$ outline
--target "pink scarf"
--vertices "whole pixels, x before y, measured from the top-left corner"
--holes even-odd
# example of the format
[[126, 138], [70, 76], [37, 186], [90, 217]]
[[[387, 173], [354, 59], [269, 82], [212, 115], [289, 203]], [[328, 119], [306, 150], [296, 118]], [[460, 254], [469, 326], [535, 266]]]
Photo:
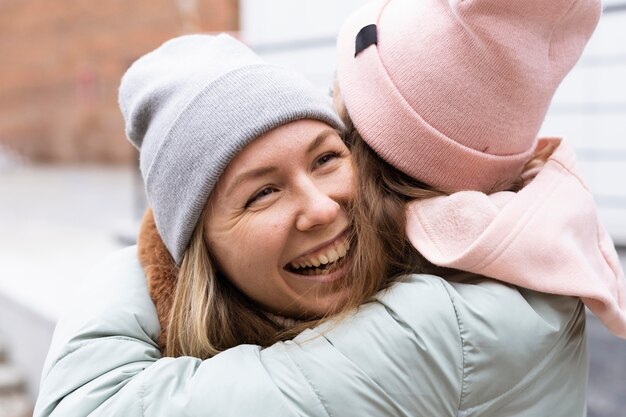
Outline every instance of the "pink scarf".
[[626, 338], [626, 280], [611, 238], [599, 222], [595, 203], [591, 193], [582, 180], [577, 168], [574, 152], [566, 143], [556, 139], [542, 139], [560, 143], [545, 165], [531, 182], [518, 192], [499, 192], [489, 195], [474, 191], [464, 191], [445, 196], [409, 203], [407, 207], [407, 234], [414, 247], [427, 259], [435, 265], [471, 272], [537, 291], [580, 297], [589, 309], [617, 336]]

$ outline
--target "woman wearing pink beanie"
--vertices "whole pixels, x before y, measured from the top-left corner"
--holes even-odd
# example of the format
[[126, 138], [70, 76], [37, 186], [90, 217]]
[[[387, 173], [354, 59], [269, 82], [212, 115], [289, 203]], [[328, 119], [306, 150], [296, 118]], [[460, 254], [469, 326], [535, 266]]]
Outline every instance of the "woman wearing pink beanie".
[[[396, 222], [398, 232], [386, 234], [386, 247], [380, 249], [399, 262], [408, 255], [422, 261], [424, 269], [454, 276], [454, 270], [467, 271], [538, 291], [580, 297], [614, 334], [626, 338], [626, 281], [611, 239], [599, 221], [595, 204], [577, 169], [574, 153], [566, 141], [554, 138], [536, 139], [555, 90], [579, 58], [598, 21], [601, 8], [599, 0], [503, 1], [382, 0], [370, 3], [351, 16], [341, 30], [338, 43], [338, 62], [335, 101], [350, 129], [362, 188], [356, 205], [357, 223], [368, 225], [358, 229], [358, 239], [367, 239], [367, 234]], [[407, 250], [408, 240], [415, 250]]]

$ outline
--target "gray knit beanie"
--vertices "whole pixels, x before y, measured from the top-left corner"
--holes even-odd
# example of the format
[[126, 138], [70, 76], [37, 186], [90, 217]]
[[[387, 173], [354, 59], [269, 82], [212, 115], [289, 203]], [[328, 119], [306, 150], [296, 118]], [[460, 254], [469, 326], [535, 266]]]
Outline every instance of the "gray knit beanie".
[[229, 36], [190, 35], [172, 39], [136, 61], [123, 76], [119, 92], [119, 103], [125, 120], [126, 134], [135, 147], [140, 150], [140, 168], [145, 183], [148, 201], [153, 210], [157, 228], [175, 263], [180, 264], [194, 229], [209, 196], [223, 171], [236, 154], [257, 137], [288, 122], [301, 119], [314, 119], [322, 121], [339, 130], [343, 130], [343, 125], [330, 104], [330, 99], [305, 79], [289, 69], [266, 63], [240, 42]]

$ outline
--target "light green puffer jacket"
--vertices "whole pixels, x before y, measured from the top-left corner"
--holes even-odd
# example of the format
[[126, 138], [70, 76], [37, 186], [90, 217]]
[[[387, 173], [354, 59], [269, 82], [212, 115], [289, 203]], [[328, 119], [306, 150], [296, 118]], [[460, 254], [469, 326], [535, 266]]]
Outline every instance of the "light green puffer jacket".
[[239, 416], [427, 416], [431, 417], [478, 416], [578, 417], [586, 414], [585, 402], [587, 373], [584, 308], [579, 300], [518, 289], [486, 279], [466, 277], [453, 283], [430, 275], [411, 275], [338, 325], [305, 332], [293, 340], [263, 349], [245, 344], [203, 361], [191, 357], [161, 358], [157, 345], [159, 326], [156, 311], [147, 291], [145, 277], [133, 246], [115, 254], [92, 273], [72, 310], [58, 324], [44, 369], [35, 416]]

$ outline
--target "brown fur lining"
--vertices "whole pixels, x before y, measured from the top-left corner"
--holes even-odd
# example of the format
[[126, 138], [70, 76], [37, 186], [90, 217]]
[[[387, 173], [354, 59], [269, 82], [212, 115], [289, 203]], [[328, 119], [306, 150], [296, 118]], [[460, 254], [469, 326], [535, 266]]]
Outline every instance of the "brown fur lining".
[[150, 296], [156, 307], [161, 330], [159, 338], [159, 346], [163, 352], [165, 350], [169, 320], [169, 315], [171, 310], [177, 277], [178, 269], [161, 238], [157, 230], [152, 210], [148, 208], [142, 220], [138, 237], [138, 255], [146, 276]]

